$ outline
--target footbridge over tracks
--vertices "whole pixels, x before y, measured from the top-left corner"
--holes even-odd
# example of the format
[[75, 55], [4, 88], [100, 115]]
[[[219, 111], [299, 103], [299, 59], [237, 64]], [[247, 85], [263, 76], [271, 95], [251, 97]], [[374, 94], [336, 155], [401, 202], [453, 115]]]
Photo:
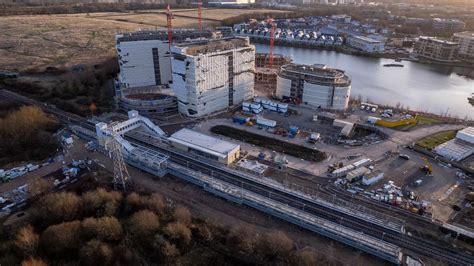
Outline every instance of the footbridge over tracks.
[[[160, 176], [166, 175], [168, 166], [167, 164], [169, 157], [153, 149], [141, 146], [133, 145], [123, 137], [125, 133], [139, 129], [144, 132], [145, 132], [156, 139], [166, 139], [165, 133], [157, 126], [147, 118], [140, 116], [137, 111], [132, 110], [128, 112], [128, 120], [111, 124], [100, 122], [95, 125], [96, 131], [96, 138], [99, 148], [103, 150], [110, 157], [111, 155], [108, 146], [113, 137], [119, 144], [123, 153], [124, 160], [129, 164], [152, 174]], [[73, 128], [73, 131], [77, 132], [81, 135], [88, 135], [86, 131]]]

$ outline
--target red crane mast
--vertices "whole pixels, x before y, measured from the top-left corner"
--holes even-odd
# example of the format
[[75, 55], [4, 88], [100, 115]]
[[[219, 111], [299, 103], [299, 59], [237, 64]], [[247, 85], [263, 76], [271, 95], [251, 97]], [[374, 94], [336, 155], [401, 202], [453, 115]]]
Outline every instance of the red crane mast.
[[273, 66], [273, 55], [274, 37], [276, 29], [276, 24], [273, 19], [270, 18], [266, 20], [267, 24], [268, 24], [271, 26], [270, 33], [270, 41], [269, 58], [269, 67], [272, 68]]
[[198, 26], [199, 30], [202, 30], [202, 4], [203, 6], [202, 0], [198, 0]]
[[173, 16], [170, 9], [170, 5], [168, 3], [167, 8], [166, 14], [167, 18], [167, 22], [168, 36], [169, 47], [171, 46], [172, 42], [172, 20]]

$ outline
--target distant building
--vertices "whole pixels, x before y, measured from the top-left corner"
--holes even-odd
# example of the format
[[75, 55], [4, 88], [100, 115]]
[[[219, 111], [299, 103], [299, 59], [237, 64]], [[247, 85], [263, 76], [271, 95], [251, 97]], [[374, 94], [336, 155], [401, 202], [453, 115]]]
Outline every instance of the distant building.
[[366, 52], [371, 53], [383, 53], [385, 49], [385, 45], [384, 42], [361, 36], [350, 36], [347, 40], [347, 45], [348, 45], [353, 48]]
[[222, 36], [225, 37], [231, 37], [233, 33], [232, 27], [226, 26], [219, 26], [221, 27], [216, 27], [216, 30], [220, 32], [221, 32]]
[[415, 42], [414, 49], [414, 54], [418, 57], [431, 60], [443, 62], [450, 62], [455, 60], [459, 48], [459, 44], [454, 42], [438, 39], [434, 37], [420, 36], [418, 40]]
[[459, 44], [459, 49], [458, 53], [460, 57], [463, 57], [474, 58], [474, 32], [471, 32], [468, 31], [464, 32], [454, 33], [454, 37], [453, 38], [454, 42], [460, 43]]
[[323, 65], [308, 65], [288, 64], [282, 66], [277, 78], [277, 83], [276, 96], [281, 99], [295, 99], [302, 103], [310, 106], [338, 110], [347, 109], [349, 100], [351, 87], [351, 79], [341, 70], [328, 68]]
[[218, 40], [210, 40], [180, 44], [172, 47], [172, 61], [173, 81], [172, 88], [178, 100], [178, 108], [179, 112], [187, 116], [194, 117], [198, 117], [206, 115], [232, 107], [240, 104], [244, 101], [252, 98], [254, 90], [255, 52], [255, 47], [251, 45], [248, 38], [240, 37], [235, 37]]
[[218, 0], [216, 1], [212, 1], [208, 2], [208, 5], [215, 6], [241, 6], [246, 5], [255, 4], [255, 0]]
[[446, 31], [462, 31], [465, 27], [466, 24], [462, 21], [457, 19], [448, 19], [434, 18], [432, 22], [432, 25], [435, 30]]
[[174, 147], [185, 152], [195, 154], [223, 163], [227, 165], [233, 163], [240, 155], [240, 145], [219, 139], [187, 128], [183, 128], [170, 136], [168, 139]]
[[[116, 35], [116, 48], [119, 60], [120, 73], [118, 78], [119, 80], [119, 92], [121, 88], [129, 88], [162, 85], [167, 85], [172, 81], [171, 70], [171, 62], [167, 31], [159, 30], [155, 31], [139, 31], [120, 34]], [[212, 37], [212, 32], [208, 31], [186, 30], [175, 30], [173, 33], [173, 42], [179, 42], [187, 39], [208, 38]]]
[[351, 23], [351, 18], [352, 20], [351, 16], [347, 15], [332, 15], [331, 18], [334, 22], [339, 23], [347, 23], [347, 24]]

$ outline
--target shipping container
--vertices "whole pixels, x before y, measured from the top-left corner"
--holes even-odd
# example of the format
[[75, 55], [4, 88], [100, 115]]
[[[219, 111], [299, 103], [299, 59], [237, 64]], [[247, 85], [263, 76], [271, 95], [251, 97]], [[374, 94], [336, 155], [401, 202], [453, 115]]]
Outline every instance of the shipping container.
[[267, 127], [274, 128], [276, 125], [276, 121], [268, 119], [258, 116], [256, 121], [257, 125]]

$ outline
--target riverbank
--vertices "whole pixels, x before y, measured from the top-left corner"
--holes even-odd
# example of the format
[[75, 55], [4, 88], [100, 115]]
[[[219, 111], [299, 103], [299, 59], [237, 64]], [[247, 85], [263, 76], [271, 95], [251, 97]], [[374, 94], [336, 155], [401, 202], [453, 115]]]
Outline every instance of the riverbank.
[[[349, 55], [366, 57], [373, 58], [398, 59], [399, 59], [408, 55], [408, 53], [369, 53], [357, 50], [354, 49], [348, 46], [343, 45], [339, 46], [327, 46], [308, 43], [296, 42], [291, 42], [275, 39], [274, 42], [275, 45], [290, 47], [294, 47], [298, 48], [320, 50], [333, 51]], [[269, 42], [268, 40], [257, 38], [250, 36], [248, 36], [252, 43], [264, 44], [268, 44]]]
[[[370, 58], [391, 59], [396, 59], [424, 64], [458, 67], [471, 68], [474, 70], [474, 62], [472, 63], [462, 61], [454, 62], [445, 62], [426, 60], [410, 57], [410, 53], [386, 53], [388, 52], [380, 53], [370, 53], [354, 49], [346, 45], [336, 46], [328, 46], [315, 44], [311, 43], [295, 42], [291, 42], [278, 39], [274, 39], [274, 45], [307, 49], [321, 50], [332, 51], [348, 55], [366, 57]], [[246, 36], [249, 37], [252, 43], [264, 44], [268, 44], [270, 42], [268, 40], [254, 37], [252, 36]], [[474, 74], [470, 76], [467, 76], [474, 79]]]
[[[291, 57], [294, 63], [311, 65], [316, 64], [323, 64], [330, 68], [342, 69], [351, 78], [352, 84], [351, 94], [354, 99], [360, 99], [365, 102], [375, 102], [385, 105], [396, 106], [430, 113], [454, 116], [463, 118], [467, 115], [469, 119], [474, 119], [473, 107], [467, 99], [473, 91], [473, 80], [465, 77], [474, 71], [470, 68], [463, 68], [430, 64], [422, 64], [417, 62], [407, 61], [403, 62], [404, 67], [383, 67], [384, 64], [394, 63], [394, 59], [376, 58], [371, 58], [324, 50], [281, 46], [276, 45], [273, 49], [273, 54], [280, 54]], [[267, 53], [270, 45], [255, 43], [257, 52]]]

